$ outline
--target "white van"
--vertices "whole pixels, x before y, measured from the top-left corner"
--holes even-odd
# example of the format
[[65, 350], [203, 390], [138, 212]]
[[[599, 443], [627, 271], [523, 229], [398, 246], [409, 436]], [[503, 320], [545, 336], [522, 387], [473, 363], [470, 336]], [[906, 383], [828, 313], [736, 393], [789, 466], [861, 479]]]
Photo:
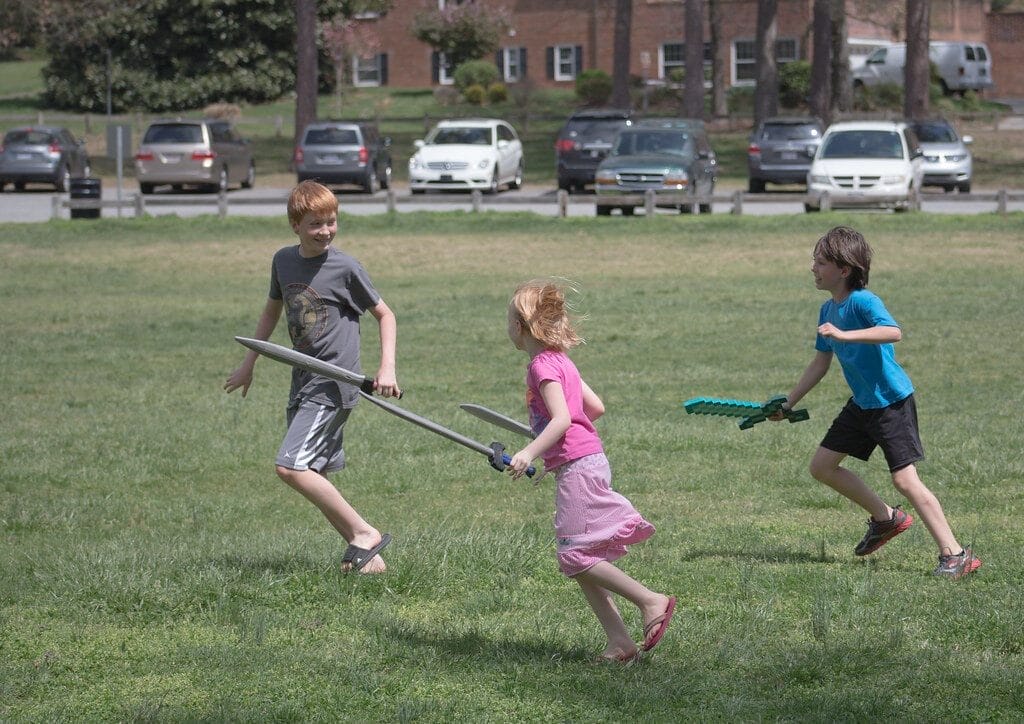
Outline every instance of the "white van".
[[[991, 60], [987, 46], [982, 42], [934, 41], [929, 44], [929, 60], [936, 65], [944, 93], [949, 94], [972, 90], [984, 90], [992, 87]], [[905, 42], [874, 50], [867, 58], [862, 66], [852, 72], [854, 86], [874, 86], [882, 84], [903, 85], [906, 50]]]

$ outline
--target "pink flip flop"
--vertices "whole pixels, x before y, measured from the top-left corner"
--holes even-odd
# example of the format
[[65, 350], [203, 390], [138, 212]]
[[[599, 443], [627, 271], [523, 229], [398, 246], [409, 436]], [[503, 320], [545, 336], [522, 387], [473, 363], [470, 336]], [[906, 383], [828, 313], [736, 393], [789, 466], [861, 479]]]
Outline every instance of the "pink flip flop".
[[669, 600], [668, 604], [663, 614], [650, 622], [644, 628], [644, 642], [642, 648], [643, 651], [648, 651], [652, 649], [659, 643], [671, 620], [676, 606], [677, 599], [673, 596]]

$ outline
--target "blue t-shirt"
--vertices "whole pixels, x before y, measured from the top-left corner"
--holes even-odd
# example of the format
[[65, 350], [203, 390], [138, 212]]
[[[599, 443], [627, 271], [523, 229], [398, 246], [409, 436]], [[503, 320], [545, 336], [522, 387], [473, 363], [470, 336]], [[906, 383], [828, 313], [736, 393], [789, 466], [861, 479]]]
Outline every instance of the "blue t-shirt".
[[[815, 349], [821, 352], [832, 352], [838, 358], [856, 404], [863, 409], [876, 409], [886, 407], [900, 401], [913, 393], [914, 389], [909, 377], [896, 361], [893, 344], [851, 343], [823, 337], [819, 334], [816, 338]], [[841, 304], [829, 299], [821, 306], [818, 326], [827, 322], [844, 331], [863, 329], [879, 326], [898, 326], [879, 297], [866, 289], [854, 290]]]

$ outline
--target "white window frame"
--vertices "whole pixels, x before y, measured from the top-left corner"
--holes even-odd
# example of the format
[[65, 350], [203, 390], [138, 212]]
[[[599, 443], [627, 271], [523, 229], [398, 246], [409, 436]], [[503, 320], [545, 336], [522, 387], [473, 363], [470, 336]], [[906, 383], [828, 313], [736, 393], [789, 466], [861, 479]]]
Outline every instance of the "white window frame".
[[438, 81], [439, 85], [454, 85], [454, 70], [449, 71], [449, 64], [445, 53], [440, 51], [438, 53]]
[[[356, 55], [352, 56], [351, 70], [352, 76], [353, 86], [358, 87], [379, 87], [382, 85], [381, 72], [381, 55], [377, 54], [370, 58], [361, 58]], [[376, 78], [372, 80], [363, 80], [361, 75], [365, 72], [372, 74]]]
[[[671, 71], [677, 68], [685, 69], [685, 41], [667, 41], [662, 43], [658, 47], [658, 79], [668, 82], [668, 77]], [[712, 84], [709, 78], [711, 69], [713, 65], [710, 55], [710, 44], [705, 41], [702, 51], [702, 70], [705, 79], [704, 84], [704, 88], [711, 88]], [[666, 46], [682, 46], [684, 50], [684, 57], [678, 62], [674, 62], [670, 65], [666, 65], [666, 56], [665, 52]]]
[[[752, 86], [756, 84], [756, 39], [746, 38], [737, 38], [730, 45], [731, 60], [730, 65], [730, 72], [731, 86]], [[786, 64], [799, 59], [799, 39], [790, 37], [778, 37], [775, 42], [775, 55], [777, 67], [781, 67]], [[752, 50], [752, 57], [741, 62], [738, 57], [737, 46], [742, 43], [750, 43]], [[747, 79], [738, 79], [738, 69], [742, 66], [750, 66], [754, 68], [754, 77]], [[791, 46], [792, 54], [780, 55], [780, 47], [783, 43], [787, 50]]]
[[520, 47], [506, 47], [501, 49], [502, 69], [502, 76], [504, 81], [509, 83], [514, 82], [518, 82], [522, 77], [520, 63]]
[[[572, 81], [576, 79], [576, 72], [577, 62], [575, 45], [554, 45], [554, 81]], [[563, 64], [568, 64], [571, 70], [567, 72], [563, 72]]]

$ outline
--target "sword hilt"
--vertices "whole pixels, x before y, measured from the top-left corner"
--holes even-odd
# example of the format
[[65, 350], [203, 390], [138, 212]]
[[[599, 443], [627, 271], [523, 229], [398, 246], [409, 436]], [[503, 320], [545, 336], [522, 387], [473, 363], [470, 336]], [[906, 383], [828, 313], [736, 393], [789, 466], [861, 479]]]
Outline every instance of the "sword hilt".
[[[490, 463], [492, 467], [502, 473], [511, 462], [511, 457], [505, 453], [505, 446], [498, 442], [491, 442], [492, 453], [490, 459]], [[526, 470], [527, 477], [533, 477], [536, 472], [536, 468], [531, 465]]]

